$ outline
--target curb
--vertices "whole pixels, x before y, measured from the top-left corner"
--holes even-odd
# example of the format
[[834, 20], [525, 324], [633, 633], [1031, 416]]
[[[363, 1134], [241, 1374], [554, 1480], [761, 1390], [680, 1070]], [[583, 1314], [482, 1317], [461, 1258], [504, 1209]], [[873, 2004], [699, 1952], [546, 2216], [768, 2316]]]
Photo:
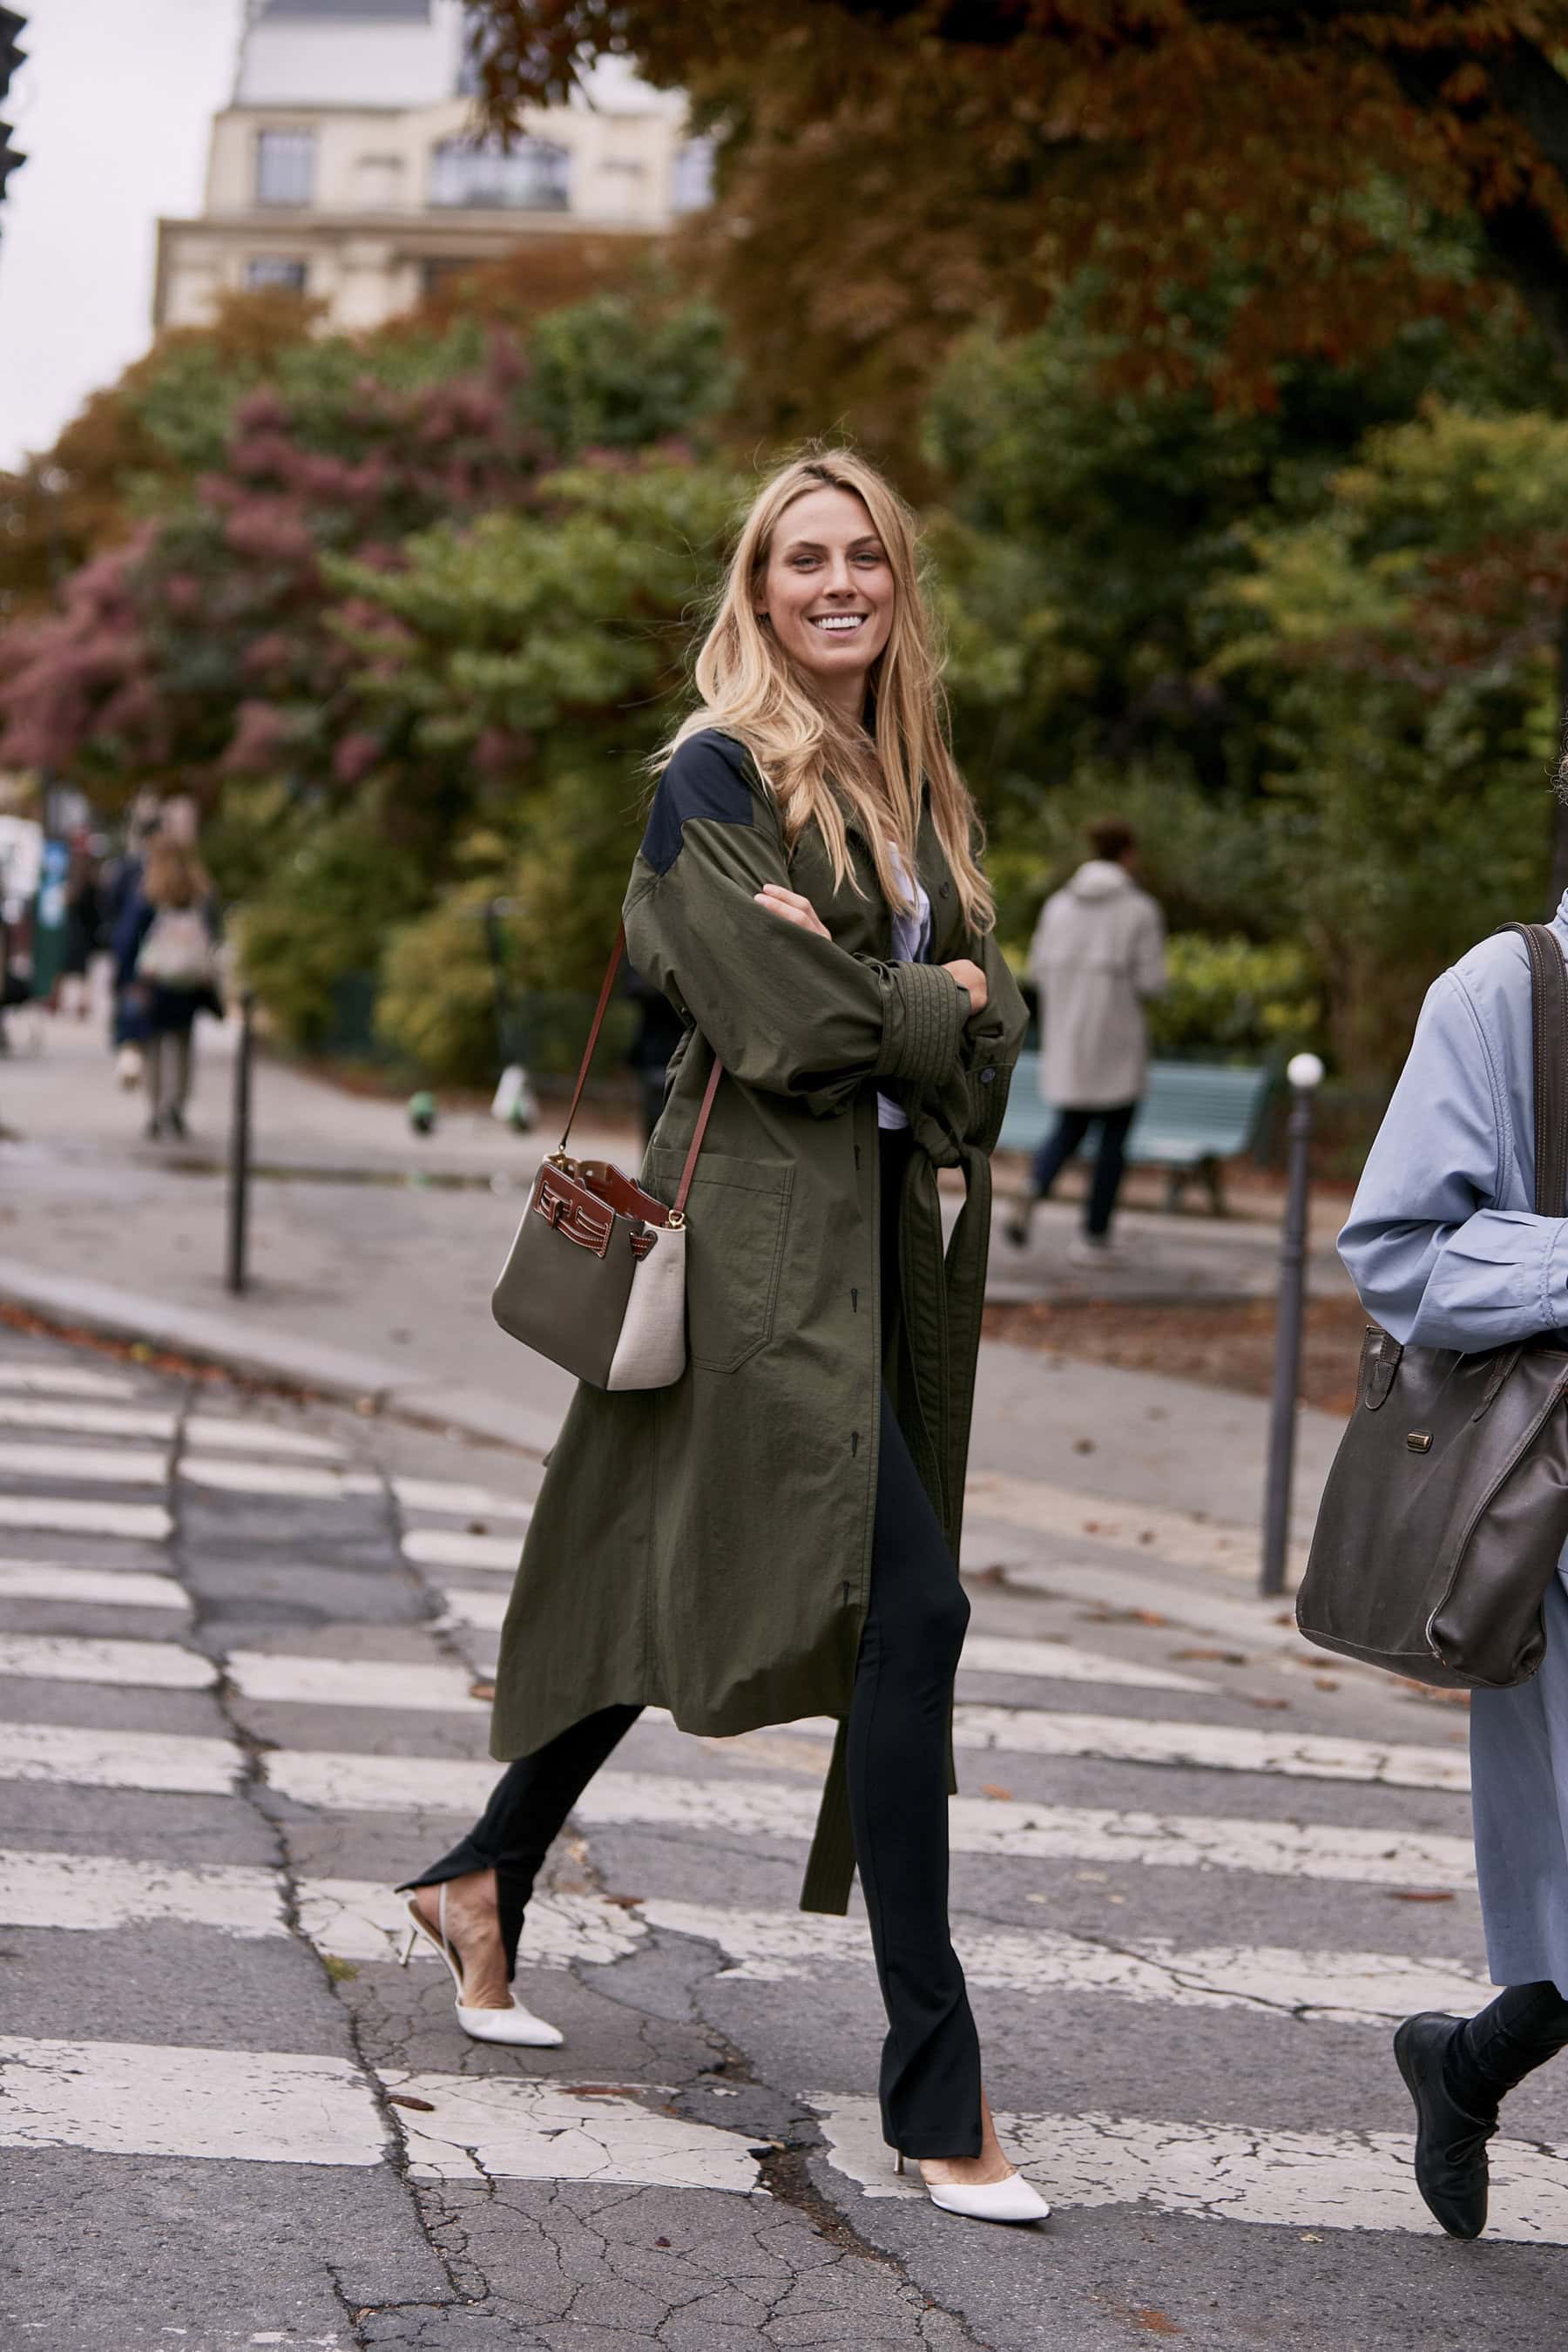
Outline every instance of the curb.
[[0, 1298], [62, 1323], [78, 1325], [102, 1336], [143, 1342], [252, 1378], [299, 1387], [354, 1406], [370, 1403], [378, 1413], [447, 1428], [541, 1457], [553, 1445], [559, 1423], [549, 1416], [481, 1391], [448, 1388], [411, 1377], [404, 1367], [289, 1334], [246, 1329], [224, 1312], [180, 1307], [98, 1281], [43, 1274], [20, 1260], [0, 1257]]

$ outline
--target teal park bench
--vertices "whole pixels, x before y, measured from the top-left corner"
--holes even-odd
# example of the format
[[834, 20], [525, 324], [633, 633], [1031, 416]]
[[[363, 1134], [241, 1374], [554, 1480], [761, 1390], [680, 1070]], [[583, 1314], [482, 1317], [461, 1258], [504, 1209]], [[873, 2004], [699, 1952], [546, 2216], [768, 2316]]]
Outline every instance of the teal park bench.
[[[1148, 1088], [1130, 1131], [1127, 1156], [1130, 1164], [1163, 1166], [1170, 1171], [1166, 1207], [1177, 1209], [1187, 1183], [1195, 1176], [1206, 1186], [1215, 1214], [1225, 1214], [1222, 1161], [1247, 1149], [1255, 1139], [1272, 1076], [1266, 1068], [1155, 1061], [1150, 1065]], [[1033, 1153], [1054, 1124], [1055, 1110], [1038, 1096], [1038, 1055], [1026, 1051], [1015, 1073], [998, 1149]], [[1079, 1156], [1092, 1157], [1098, 1132], [1092, 1128]]]

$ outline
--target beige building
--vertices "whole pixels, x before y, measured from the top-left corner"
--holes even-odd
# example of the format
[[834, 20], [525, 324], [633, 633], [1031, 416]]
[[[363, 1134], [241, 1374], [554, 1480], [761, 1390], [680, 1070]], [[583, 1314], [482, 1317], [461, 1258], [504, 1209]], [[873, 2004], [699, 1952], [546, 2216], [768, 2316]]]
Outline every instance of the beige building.
[[527, 112], [510, 148], [474, 138], [462, 0], [249, 0], [233, 101], [213, 122], [204, 212], [199, 218], [159, 222], [154, 325], [201, 324], [223, 292], [283, 285], [325, 302], [331, 323], [348, 330], [370, 328], [412, 305], [442, 272], [500, 256], [524, 239], [592, 232], [656, 233], [709, 199], [708, 143], [686, 136], [684, 100], [649, 89], [611, 65], [570, 105]]

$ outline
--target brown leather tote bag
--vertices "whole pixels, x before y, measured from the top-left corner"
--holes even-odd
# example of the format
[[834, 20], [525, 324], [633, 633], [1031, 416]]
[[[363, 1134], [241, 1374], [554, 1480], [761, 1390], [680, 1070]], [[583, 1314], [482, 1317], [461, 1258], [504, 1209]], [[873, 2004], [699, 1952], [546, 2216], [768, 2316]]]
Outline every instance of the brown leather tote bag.
[[[1538, 1670], [1547, 1646], [1542, 1603], [1568, 1536], [1568, 1350], [1554, 1334], [1475, 1355], [1399, 1343], [1369, 1326], [1361, 1356], [1356, 1405], [1330, 1473], [1295, 1610], [1299, 1630], [1309, 1642], [1435, 1687], [1507, 1687], [1527, 1680]], [[1546, 927], [1514, 924], [1530, 950], [1533, 1005], [1535, 1143], [1534, 1202], [1538, 1213], [1562, 1217], [1568, 1190], [1568, 980], [1555, 934]]]
[[668, 1206], [608, 1162], [574, 1160], [566, 1148], [626, 943], [622, 927], [606, 970], [559, 1148], [542, 1162], [491, 1299], [493, 1318], [508, 1334], [592, 1385], [612, 1391], [671, 1386], [686, 1370], [686, 1204], [723, 1066], [714, 1058], [673, 1202]]

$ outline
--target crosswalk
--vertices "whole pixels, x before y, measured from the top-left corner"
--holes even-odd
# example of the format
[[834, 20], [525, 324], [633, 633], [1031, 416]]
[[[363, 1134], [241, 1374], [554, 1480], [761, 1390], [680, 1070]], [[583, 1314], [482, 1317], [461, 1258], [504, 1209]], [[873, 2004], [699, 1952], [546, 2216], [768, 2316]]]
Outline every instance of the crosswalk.
[[[0, 1844], [0, 1928], [25, 1948], [28, 1937], [125, 1944], [176, 1934], [217, 1981], [231, 1953], [315, 1954], [344, 2002], [409, 2003], [432, 2041], [344, 2036], [335, 2051], [258, 2032], [244, 2047], [131, 2033], [0, 2037], [0, 2147], [86, 2150], [105, 2158], [399, 2170], [413, 2180], [634, 2183], [721, 2197], [765, 2195], [769, 2148], [672, 2081], [581, 2082], [592, 2055], [477, 2051], [456, 2037], [435, 1957], [419, 1945], [408, 1975], [394, 1974], [406, 1920], [387, 1876], [447, 1844], [492, 1790], [484, 1689], [529, 1501], [480, 1481], [382, 1473], [353, 1444], [273, 1412], [184, 1409], [154, 1376], [86, 1368], [41, 1348], [0, 1362], [0, 1680], [27, 1703], [0, 1711], [0, 1789], [44, 1806]], [[1227, 1651], [1184, 1656], [1134, 1622], [1116, 1643], [1084, 1644], [1059, 1617], [1016, 1635], [976, 1608], [953, 1717], [963, 1789], [951, 1806], [959, 1947], [973, 1988], [997, 2004], [1082, 2001], [1155, 2053], [1194, 2016], [1224, 2011], [1384, 2051], [1389, 2022], [1418, 2007], [1476, 2008], [1487, 1994], [1475, 1927], [1465, 1747], [1450, 1717], [1420, 1720], [1421, 1740], [1257, 1722], [1280, 1701], [1237, 1684]], [[864, 2002], [871, 1974], [865, 1921], [802, 1915], [784, 1897], [812, 1832], [828, 1724], [808, 1720], [750, 1738], [687, 1743], [652, 1709], [574, 1815], [589, 1855], [640, 1853], [635, 1895], [592, 1882], [552, 1885], [531, 1905], [523, 1949], [529, 2000], [546, 2011], [674, 1942], [700, 1954], [717, 1986], [807, 1988], [812, 2001]], [[1299, 2126], [1288, 2081], [1255, 2124], [1215, 2111], [1089, 2111], [1052, 2104], [1044, 2080], [1040, 2105], [1004, 2117], [1002, 2130], [1061, 2214], [1121, 2204], [1207, 2226], [1426, 2232], [1395, 2084], [1380, 2129]], [[392, 1616], [271, 1622], [233, 1565], [234, 1642], [192, 1615], [189, 1559], [170, 1543], [188, 1492], [212, 1511], [297, 1512], [315, 1544], [328, 1507], [355, 1531], [342, 1556], [376, 1591], [409, 1592]], [[888, 2170], [871, 2086], [874, 2037], [857, 2079], [788, 2085], [819, 2122], [826, 2170], [838, 2201], [919, 2197]], [[1495, 2236], [1568, 2246], [1568, 2150], [1504, 2140], [1494, 2170]], [[106, 1805], [181, 1806], [179, 1843], [59, 1835], [75, 1791]], [[256, 1802], [286, 1830], [277, 1864], [237, 1857], [221, 1827]], [[1274, 1925], [1305, 1886], [1323, 1891], [1311, 1937]], [[384, 1518], [397, 1549], [374, 1571], [363, 1548]], [[1370, 1902], [1419, 1897], [1377, 1937]], [[659, 1856], [679, 1848], [679, 1895], [658, 1892]], [[994, 1892], [984, 1913], [963, 1906], [971, 1865]]]

